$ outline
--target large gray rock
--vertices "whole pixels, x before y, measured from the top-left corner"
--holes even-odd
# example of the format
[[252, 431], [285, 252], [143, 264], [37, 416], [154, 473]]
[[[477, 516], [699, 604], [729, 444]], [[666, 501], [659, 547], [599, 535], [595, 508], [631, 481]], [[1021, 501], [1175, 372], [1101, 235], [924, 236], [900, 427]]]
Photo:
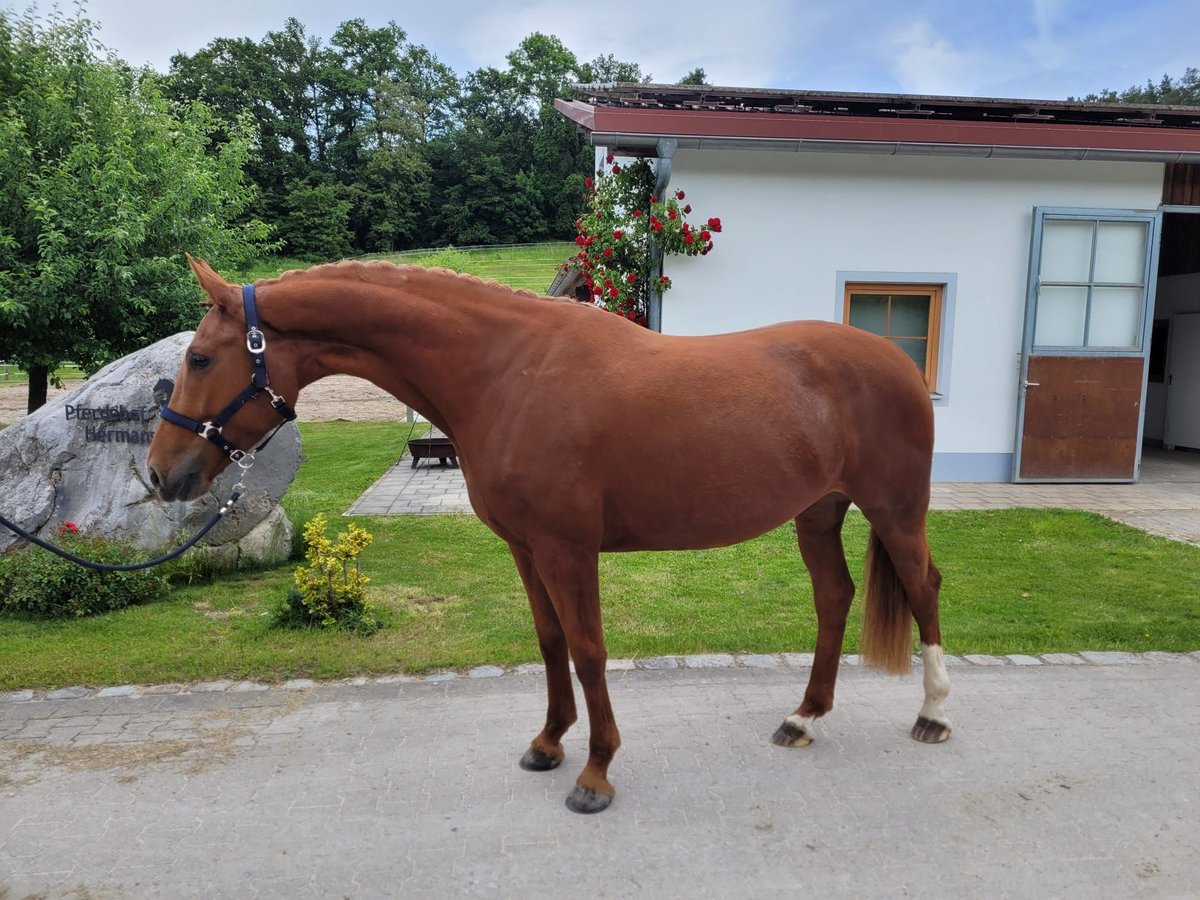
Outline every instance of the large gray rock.
[[[229, 495], [241, 472], [234, 464], [217, 479], [210, 493], [190, 503], [161, 501], [149, 486], [146, 466], [149, 443], [159, 420], [160, 399], [168, 395], [192, 333], [177, 334], [105, 367], [76, 390], [53, 401], [0, 432], [0, 512], [31, 532], [52, 540], [64, 522], [70, 521], [86, 532], [124, 539], [151, 552], [177, 545], [196, 531]], [[270, 515], [294, 477], [301, 459], [297, 426], [289, 422], [260, 454], [245, 481], [245, 490], [237, 506], [202, 542], [218, 560], [237, 561], [285, 559], [290, 548], [291, 526], [284, 514]], [[0, 527], [0, 550], [19, 542], [15, 535]]]

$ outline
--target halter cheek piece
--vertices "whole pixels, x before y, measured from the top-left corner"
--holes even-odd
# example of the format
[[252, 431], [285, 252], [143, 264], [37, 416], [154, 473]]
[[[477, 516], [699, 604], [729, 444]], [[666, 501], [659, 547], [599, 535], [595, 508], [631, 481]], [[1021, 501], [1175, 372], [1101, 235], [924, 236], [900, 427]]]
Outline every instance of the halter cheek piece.
[[[251, 457], [265, 446], [284, 424], [296, 419], [296, 413], [283, 397], [271, 388], [265, 361], [266, 340], [259, 326], [254, 284], [245, 284], [242, 290], [245, 317], [247, 328], [246, 345], [252, 360], [252, 374], [250, 383], [217, 415], [208, 420], [201, 422], [179, 413], [164, 405], [159, 412], [163, 420], [184, 428], [209, 441], [236, 463]], [[262, 393], [267, 394], [273, 407], [283, 420], [257, 447], [248, 452], [234, 447], [223, 435], [223, 428], [238, 411]]]

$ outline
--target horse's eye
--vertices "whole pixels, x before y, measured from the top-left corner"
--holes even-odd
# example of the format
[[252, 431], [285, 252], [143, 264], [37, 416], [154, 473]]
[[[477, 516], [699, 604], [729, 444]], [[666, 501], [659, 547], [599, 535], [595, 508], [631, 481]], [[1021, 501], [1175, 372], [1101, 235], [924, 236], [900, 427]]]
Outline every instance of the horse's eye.
[[189, 364], [190, 368], [196, 371], [202, 371], [208, 367], [211, 362], [211, 358], [209, 357], [197, 354], [191, 354], [189, 358]]

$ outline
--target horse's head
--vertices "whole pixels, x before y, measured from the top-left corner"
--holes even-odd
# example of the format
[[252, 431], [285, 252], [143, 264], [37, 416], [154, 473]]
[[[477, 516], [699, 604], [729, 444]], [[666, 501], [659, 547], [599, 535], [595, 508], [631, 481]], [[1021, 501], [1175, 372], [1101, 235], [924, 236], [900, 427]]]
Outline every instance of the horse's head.
[[[187, 349], [170, 400], [171, 410], [202, 423], [218, 415], [251, 382], [252, 359], [247, 347], [247, 329], [240, 288], [223, 280], [203, 261], [187, 257], [210, 305]], [[183, 427], [163, 421], [155, 432], [148, 454], [149, 480], [164, 500], [193, 500], [205, 493], [232, 459], [212, 443]], [[265, 392], [233, 414], [220, 433], [234, 447], [249, 450], [281, 421]], [[296, 394], [294, 362], [279, 344], [273, 344], [267, 354], [273, 386], [293, 402]]]

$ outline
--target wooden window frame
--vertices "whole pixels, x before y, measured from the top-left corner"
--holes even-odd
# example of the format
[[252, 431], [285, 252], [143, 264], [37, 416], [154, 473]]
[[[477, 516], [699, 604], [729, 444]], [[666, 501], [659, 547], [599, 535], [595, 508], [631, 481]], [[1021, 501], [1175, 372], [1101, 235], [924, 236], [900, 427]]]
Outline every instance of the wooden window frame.
[[936, 392], [943, 300], [946, 285], [934, 283], [925, 284], [859, 281], [846, 283], [843, 308], [843, 323], [849, 325], [851, 300], [853, 294], [864, 294], [894, 296], [928, 296], [930, 300], [928, 335], [891, 335], [891, 303], [889, 298], [887, 316], [887, 333], [883, 337], [890, 340], [911, 339], [926, 339], [926, 362], [923, 374], [930, 392]]

